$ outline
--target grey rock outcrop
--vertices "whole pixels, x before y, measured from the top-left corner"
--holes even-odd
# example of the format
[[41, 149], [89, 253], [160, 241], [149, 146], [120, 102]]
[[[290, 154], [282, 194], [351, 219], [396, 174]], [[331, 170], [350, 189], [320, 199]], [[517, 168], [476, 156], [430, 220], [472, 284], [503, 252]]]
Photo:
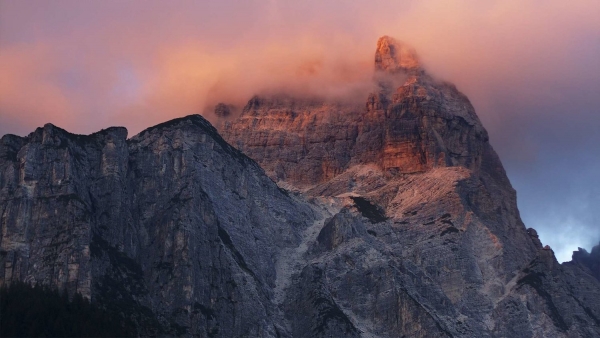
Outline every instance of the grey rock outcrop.
[[139, 323], [141, 335], [160, 334], [184, 334], [206, 336], [276, 336], [276, 329], [271, 299], [276, 279], [275, 262], [281, 249], [298, 244], [298, 235], [314, 217], [314, 211], [276, 186], [253, 161], [224, 142], [206, 120], [199, 116], [190, 116], [151, 128], [128, 140], [125, 128], [111, 128], [88, 136], [74, 135], [51, 125], [40, 128], [26, 138], [6, 136], [2, 139], [0, 170], [1, 233], [0, 280], [4, 284], [17, 280], [54, 285], [71, 293], [78, 292], [96, 302], [113, 305]]
[[240, 117], [221, 124], [225, 139], [201, 116], [190, 116], [154, 126], [129, 139], [125, 128], [110, 128], [88, 136], [71, 134], [50, 124], [25, 137], [6, 135], [0, 141], [0, 284], [22, 281], [51, 285], [86, 297], [135, 321], [140, 336], [252, 337], [600, 337], [600, 282], [597, 275], [598, 250], [575, 252], [572, 263], [558, 264], [551, 249], [543, 247], [534, 229], [526, 229], [518, 214], [516, 195], [469, 100], [452, 85], [439, 82], [426, 73], [413, 49], [385, 36], [377, 44], [374, 75], [379, 87], [361, 107], [283, 95], [251, 98]]
[[600, 281], [600, 243], [592, 248], [591, 253], [589, 253], [584, 249], [578, 247], [578, 251], [573, 252], [571, 264], [577, 264], [588, 269], [590, 274]]

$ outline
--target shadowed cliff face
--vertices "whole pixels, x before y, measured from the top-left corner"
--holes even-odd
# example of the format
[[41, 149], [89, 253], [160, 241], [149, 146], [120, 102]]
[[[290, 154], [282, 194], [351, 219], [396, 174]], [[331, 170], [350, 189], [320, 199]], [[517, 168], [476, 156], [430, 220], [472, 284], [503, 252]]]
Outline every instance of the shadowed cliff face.
[[[77, 292], [93, 301], [123, 313], [137, 323], [140, 335], [174, 335], [186, 333], [203, 336], [266, 336], [274, 332], [270, 302], [276, 277], [275, 263], [281, 249], [298, 243], [300, 231], [312, 223], [313, 211], [303, 203], [297, 203], [265, 176], [256, 163], [226, 143], [201, 116], [190, 116], [150, 128], [128, 140], [125, 128], [111, 128], [88, 136], [74, 135], [52, 125], [40, 128], [25, 138], [6, 135], [0, 143], [0, 207], [1, 220], [0, 249], [0, 284], [17, 280], [54, 286], [73, 294]], [[236, 303], [247, 304], [239, 308]]]
[[414, 51], [386, 36], [377, 42], [374, 77], [378, 90], [365, 98], [363, 105], [281, 95], [251, 98], [238, 119], [230, 115], [233, 106], [218, 105], [218, 114], [228, 120], [221, 127], [225, 139], [203, 118], [197, 115], [169, 121], [148, 129], [129, 139], [125, 128], [110, 128], [91, 135], [75, 135], [49, 124], [23, 138], [6, 134], [0, 141], [0, 284], [22, 281], [48, 285], [82, 295], [127, 317], [141, 336], [276, 337], [600, 337], [600, 282], [597, 275], [598, 251], [575, 253], [573, 263], [558, 265], [551, 248], [543, 248], [534, 229], [525, 229], [517, 210], [515, 193], [469, 101], [451, 84], [437, 82], [423, 70]]
[[585, 249], [579, 248], [579, 250], [573, 253], [571, 264], [578, 264], [588, 269], [591, 275], [593, 275], [596, 279], [600, 280], [600, 244], [593, 247], [591, 253], [588, 253]]

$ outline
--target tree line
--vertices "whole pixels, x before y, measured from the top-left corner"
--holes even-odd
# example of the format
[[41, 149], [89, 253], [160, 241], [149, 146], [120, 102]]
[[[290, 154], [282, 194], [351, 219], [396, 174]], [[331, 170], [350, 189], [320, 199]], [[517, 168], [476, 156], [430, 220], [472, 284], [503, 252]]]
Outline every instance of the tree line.
[[14, 282], [7, 286], [0, 287], [0, 337], [128, 337], [136, 335], [133, 324], [118, 313], [109, 311], [93, 303], [78, 293], [70, 299], [66, 291], [60, 292], [55, 288], [37, 285], [33, 286], [22, 282]]

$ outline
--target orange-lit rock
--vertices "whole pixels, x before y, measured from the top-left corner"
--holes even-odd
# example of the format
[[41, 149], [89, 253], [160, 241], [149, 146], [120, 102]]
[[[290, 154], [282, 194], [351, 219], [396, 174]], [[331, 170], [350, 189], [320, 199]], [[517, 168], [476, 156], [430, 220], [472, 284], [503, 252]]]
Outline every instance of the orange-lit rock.
[[238, 119], [223, 124], [221, 132], [226, 139], [259, 163], [275, 181], [283, 181], [300, 188], [306, 188], [331, 179], [355, 165], [372, 163], [385, 171], [396, 174], [422, 172], [436, 167], [463, 166], [476, 171], [480, 170], [485, 156], [496, 168], [499, 163], [488, 142], [488, 137], [468, 99], [451, 84], [436, 81], [421, 68], [414, 50], [388, 37], [381, 37], [376, 46], [374, 80], [378, 85], [378, 91], [366, 96], [363, 106], [342, 102], [332, 103], [317, 99], [293, 97], [283, 94], [266, 97], [256, 96], [249, 101]]
[[419, 60], [415, 50], [405, 44], [399, 42], [388, 36], [384, 36], [378, 39], [375, 57], [375, 67], [377, 70], [381, 70], [389, 72], [407, 71], [419, 69], [420, 65]]

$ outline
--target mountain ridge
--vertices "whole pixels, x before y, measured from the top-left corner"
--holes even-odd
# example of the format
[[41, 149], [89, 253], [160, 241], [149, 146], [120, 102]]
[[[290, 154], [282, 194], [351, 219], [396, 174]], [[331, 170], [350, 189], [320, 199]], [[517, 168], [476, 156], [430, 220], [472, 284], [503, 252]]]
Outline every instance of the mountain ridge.
[[[44, 284], [86, 297], [97, 305], [115, 309], [136, 327], [138, 336], [259, 337], [432, 337], [600, 337], [600, 281], [596, 275], [598, 250], [575, 252], [572, 263], [558, 264], [551, 249], [543, 247], [534, 229], [525, 229], [516, 205], [516, 195], [470, 102], [454, 86], [433, 80], [415, 61], [416, 53], [388, 37], [379, 41], [374, 61], [389, 65], [378, 90], [365, 98], [365, 106], [353, 108], [280, 96], [252, 98], [239, 118], [230, 117], [216, 129], [200, 115], [191, 115], [153, 126], [128, 139], [126, 128], [109, 128], [87, 136], [75, 135], [49, 124], [24, 137], [7, 135], [0, 139], [0, 285], [18, 281]], [[403, 79], [396, 88], [393, 76]]]

